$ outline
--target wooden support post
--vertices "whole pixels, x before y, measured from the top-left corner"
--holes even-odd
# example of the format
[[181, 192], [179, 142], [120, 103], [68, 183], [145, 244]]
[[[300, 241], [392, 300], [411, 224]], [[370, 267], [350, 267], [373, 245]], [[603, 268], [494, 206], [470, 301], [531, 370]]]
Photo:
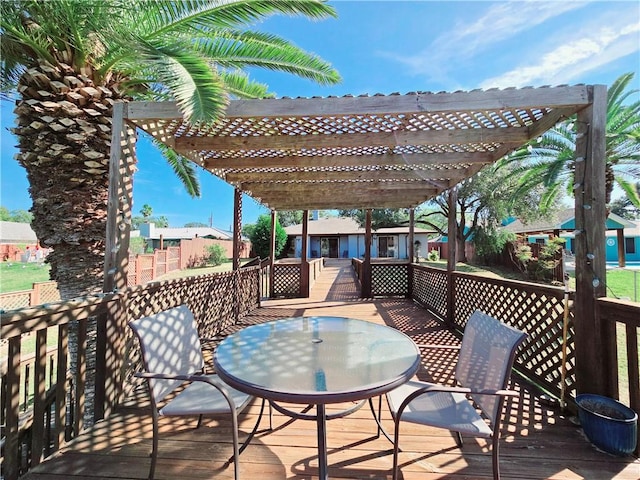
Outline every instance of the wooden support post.
[[415, 213], [414, 208], [410, 208], [409, 213], [409, 235], [408, 256], [409, 262], [412, 263], [415, 261], [415, 249], [414, 245], [415, 239], [415, 224], [414, 226], [415, 218]]
[[409, 213], [409, 233], [408, 258], [409, 262], [407, 274], [408, 275], [407, 284], [407, 298], [412, 298], [413, 294], [413, 269], [412, 265], [415, 260], [415, 248], [414, 244], [415, 240], [415, 212], [414, 208], [410, 208]]
[[240, 189], [236, 188], [234, 192], [234, 208], [233, 241], [233, 270], [235, 271], [239, 270], [240, 261], [239, 261], [242, 239], [241, 237], [242, 233], [242, 192]]
[[452, 329], [455, 324], [455, 280], [454, 273], [456, 268], [457, 252], [457, 224], [456, 220], [457, 208], [457, 189], [451, 188], [448, 193], [448, 233], [447, 237], [448, 241], [447, 268], [447, 316], [446, 323], [448, 328]]
[[597, 315], [596, 299], [606, 294], [605, 230], [606, 226], [605, 183], [605, 140], [607, 101], [606, 86], [597, 85], [589, 88], [592, 104], [577, 113], [577, 126], [575, 182], [582, 187], [575, 194], [575, 242], [576, 276], [575, 316], [576, 380], [577, 393], [593, 393], [616, 397], [618, 383], [613, 381], [616, 362], [615, 326], [612, 321], [601, 325]]
[[361, 280], [362, 292], [362, 298], [372, 298], [372, 278], [371, 255], [372, 233], [372, 209], [366, 209], [365, 216], [365, 254], [363, 266], [363, 271]]
[[616, 229], [617, 237], [618, 259], [618, 267], [625, 267], [626, 265], [625, 241], [624, 234], [624, 229]]
[[276, 229], [277, 213], [274, 209], [271, 212], [271, 224], [270, 247], [270, 257], [269, 255], [270, 263], [269, 294], [270, 298], [274, 297], [275, 289], [274, 291], [275, 269], [275, 253], [276, 233]]
[[103, 292], [110, 292], [117, 288], [121, 290], [127, 287], [128, 254], [131, 223], [132, 191], [132, 177], [135, 166], [135, 132], [127, 128], [125, 121], [127, 110], [127, 104], [122, 102], [116, 102], [113, 109], [111, 150], [109, 164], [109, 186], [107, 210], [107, 222]]
[[304, 298], [308, 298], [310, 295], [309, 266], [307, 251], [308, 251], [308, 225], [309, 219], [308, 210], [303, 210], [302, 237], [301, 267], [301, 276], [300, 295]]
[[[127, 126], [128, 104], [123, 102], [116, 102], [113, 107], [111, 150], [109, 164], [109, 185], [103, 292], [126, 289], [128, 285], [128, 267], [133, 191], [133, 175], [136, 163], [135, 150], [136, 134], [134, 129]], [[120, 402], [122, 393], [122, 376], [124, 358], [122, 340], [126, 327], [127, 316], [120, 311], [111, 315], [98, 315], [96, 321], [96, 359], [95, 382], [94, 420], [102, 419]]]

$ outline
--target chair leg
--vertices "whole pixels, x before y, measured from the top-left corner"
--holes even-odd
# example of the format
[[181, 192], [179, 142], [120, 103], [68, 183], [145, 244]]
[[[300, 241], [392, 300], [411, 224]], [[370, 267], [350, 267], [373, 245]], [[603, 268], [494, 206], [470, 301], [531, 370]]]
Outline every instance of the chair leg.
[[241, 454], [247, 447], [257, 431], [263, 414], [266, 401], [265, 399], [262, 399], [261, 409], [257, 420], [252, 430], [239, 449], [239, 454]]
[[398, 472], [398, 465], [399, 443], [399, 436], [400, 418], [395, 419], [394, 438], [394, 452], [393, 463], [392, 480], [397, 480]]
[[196, 428], [197, 429], [199, 429], [201, 426], [203, 418], [203, 416], [201, 413], [198, 417], [198, 422]]
[[494, 434], [493, 438], [492, 447], [492, 456], [493, 474], [494, 480], [500, 480], [499, 459], [499, 435]]
[[237, 411], [233, 408], [231, 412], [232, 420], [233, 442], [233, 448], [234, 454], [233, 458], [234, 464], [234, 479], [239, 480], [239, 454], [240, 456], [239, 447], [238, 428], [238, 424]]
[[152, 414], [152, 423], [153, 421], [152, 430], [153, 433], [152, 444], [151, 461], [148, 479], [153, 480], [155, 471], [157, 457], [158, 451], [158, 414], [154, 407]]
[[461, 449], [463, 445], [463, 441], [461, 433], [456, 431], [455, 434], [457, 446]]

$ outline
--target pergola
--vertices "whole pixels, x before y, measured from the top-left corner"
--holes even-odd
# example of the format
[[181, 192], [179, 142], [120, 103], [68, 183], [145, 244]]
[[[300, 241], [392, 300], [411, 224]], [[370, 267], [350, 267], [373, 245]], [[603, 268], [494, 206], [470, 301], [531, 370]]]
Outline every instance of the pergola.
[[[118, 102], [114, 107], [112, 144], [122, 148], [112, 148], [108, 239], [104, 289], [125, 287], [132, 171], [127, 131], [132, 127], [140, 129], [235, 187], [235, 239], [240, 240], [242, 194], [247, 194], [272, 210], [366, 209], [369, 233], [372, 208], [414, 208], [477, 173], [480, 169], [539, 136], [560, 121], [576, 114], [578, 133], [576, 153], [576, 319], [576, 350], [578, 391], [585, 391], [586, 382], [603, 377], [593, 374], [594, 369], [606, 369], [604, 360], [597, 358], [597, 342], [611, 341], [610, 332], [602, 332], [596, 314], [595, 299], [604, 295], [605, 155], [606, 86], [581, 85], [443, 93], [418, 92], [405, 94], [316, 98], [289, 98], [230, 101], [225, 117], [212, 125], [192, 125], [185, 121], [175, 103]], [[449, 270], [455, 269], [455, 243], [450, 244]], [[589, 391], [604, 391], [606, 387], [589, 385]], [[450, 232], [455, 221], [455, 208], [451, 208]], [[455, 207], [455, 194], [449, 195], [450, 205]]]

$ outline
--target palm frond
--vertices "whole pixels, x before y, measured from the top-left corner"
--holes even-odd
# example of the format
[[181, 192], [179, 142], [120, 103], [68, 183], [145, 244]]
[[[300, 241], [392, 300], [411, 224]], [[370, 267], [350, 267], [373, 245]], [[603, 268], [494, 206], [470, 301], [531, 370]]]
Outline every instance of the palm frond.
[[252, 81], [246, 73], [240, 70], [228, 71], [220, 71], [220, 76], [227, 92], [231, 95], [240, 98], [250, 98], [257, 99], [273, 97], [273, 95], [269, 93], [268, 85]]
[[[187, 120], [193, 122], [212, 122], [218, 119], [223, 113], [229, 100], [221, 79], [206, 60], [194, 54], [178, 41], [170, 45], [164, 44], [156, 44], [138, 39], [137, 45], [139, 54], [134, 60], [137, 68], [142, 67], [154, 81], [166, 87], [171, 93]], [[123, 69], [127, 68], [126, 62], [122, 61], [122, 65], [116, 65]]]
[[136, 24], [140, 26], [138, 32], [148, 39], [158, 38], [168, 34], [205, 32], [211, 29], [233, 29], [249, 25], [272, 15], [279, 14], [294, 16], [300, 15], [312, 19], [321, 19], [338, 16], [335, 9], [323, 0], [193, 0], [181, 2], [162, 0], [154, 2], [143, 2], [143, 7], [136, 19]]
[[152, 142], [154, 145], [160, 152], [172, 168], [178, 178], [184, 186], [186, 191], [194, 198], [198, 198], [201, 196], [200, 185], [195, 168], [194, 163], [176, 152], [157, 140], [153, 137], [151, 137]]
[[341, 81], [340, 75], [328, 62], [313, 54], [307, 52], [288, 41], [275, 35], [252, 31], [243, 32], [226, 30], [214, 32], [210, 35], [193, 38], [194, 50], [222, 67], [234, 69], [248, 67], [257, 67], [294, 74], [303, 78], [307, 78], [323, 85], [337, 84]]

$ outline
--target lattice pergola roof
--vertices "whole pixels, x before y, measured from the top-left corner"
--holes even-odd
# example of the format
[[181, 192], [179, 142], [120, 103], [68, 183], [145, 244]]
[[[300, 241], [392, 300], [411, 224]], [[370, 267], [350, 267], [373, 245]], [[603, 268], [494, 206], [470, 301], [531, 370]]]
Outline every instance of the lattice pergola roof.
[[125, 115], [128, 121], [270, 208], [276, 210], [368, 208], [402, 208], [415, 207], [476, 173], [483, 167], [545, 132], [560, 120], [570, 116], [590, 104], [589, 86], [568, 86], [445, 93], [422, 92], [405, 94], [316, 98], [290, 98], [231, 101], [224, 118], [212, 125], [191, 125], [185, 122], [175, 104], [170, 102], [156, 103], [132, 102], [127, 105]]

